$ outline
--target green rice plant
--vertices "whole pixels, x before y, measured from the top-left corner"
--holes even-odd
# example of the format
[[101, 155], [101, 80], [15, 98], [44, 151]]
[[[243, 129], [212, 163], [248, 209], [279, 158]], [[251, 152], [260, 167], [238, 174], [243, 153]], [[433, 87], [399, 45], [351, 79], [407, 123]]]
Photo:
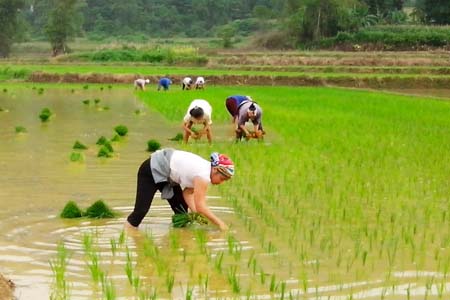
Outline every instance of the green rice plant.
[[129, 250], [127, 246], [126, 248], [126, 257], [125, 272], [127, 276], [130, 285], [134, 284], [133, 283], [134, 278], [133, 271], [133, 266], [131, 258], [131, 255]]
[[99, 150], [97, 154], [97, 157], [104, 157], [108, 158], [113, 157], [113, 155], [107, 146], [102, 145]]
[[49, 121], [50, 118], [53, 114], [50, 110], [49, 108], [43, 108], [40, 113], [39, 116], [39, 117], [43, 123]]
[[108, 139], [106, 137], [102, 136], [96, 141], [97, 146], [98, 145], [103, 145], [108, 142]]
[[72, 201], [68, 201], [61, 212], [60, 215], [61, 218], [79, 218], [83, 216], [83, 213], [76, 203], [77, 202], [70, 200]]
[[86, 100], [82, 100], [82, 103], [86, 105], [89, 105], [90, 103], [90, 99], [84, 99]]
[[156, 140], [155, 139], [151, 139], [147, 141], [147, 151], [150, 152], [154, 152], [160, 149], [161, 148], [161, 144]]
[[117, 251], [118, 245], [118, 244], [114, 238], [110, 238], [110, 243], [112, 255], [115, 256]]
[[116, 125], [118, 126], [114, 127], [114, 131], [120, 136], [122, 137], [126, 135], [127, 135], [128, 131], [128, 128], [124, 125]]
[[194, 287], [189, 287], [189, 284], [187, 287], [185, 298], [185, 300], [191, 300], [193, 299], [193, 295]]
[[8, 91], [5, 87], [3, 90], [4, 93], [7, 93]]
[[240, 291], [241, 290], [240, 283], [239, 279], [236, 273], [237, 273], [237, 266], [230, 266], [230, 268], [228, 270], [227, 278], [230, 285], [231, 285], [233, 293], [238, 294]]
[[98, 219], [103, 218], [112, 218], [116, 217], [117, 213], [112, 210], [103, 200], [98, 200], [86, 209], [85, 215], [89, 218], [94, 218]]
[[217, 272], [222, 273], [222, 269], [224, 254], [221, 250], [219, 253], [217, 253], [214, 263], [214, 266], [217, 271]]
[[87, 254], [88, 259], [86, 262], [87, 266], [92, 278], [93, 282], [97, 285], [102, 282], [105, 276], [105, 274], [101, 269], [100, 264], [100, 260], [99, 255], [96, 251], [92, 250]]
[[111, 142], [119, 142], [121, 139], [122, 138], [118, 135], [116, 134], [111, 138]]
[[175, 280], [174, 274], [172, 273], [167, 273], [166, 278], [166, 282], [165, 280], [166, 284], [167, 290], [168, 293], [172, 293], [173, 288]]
[[173, 227], [178, 228], [186, 227], [195, 224], [203, 225], [207, 225], [208, 224], [208, 220], [202, 215], [196, 212], [186, 212], [188, 213], [184, 213], [174, 214], [172, 217], [172, 221]]
[[208, 253], [207, 252], [207, 236], [205, 231], [203, 230], [195, 230], [195, 237], [198, 245], [200, 249], [202, 254]]
[[41, 95], [44, 93], [44, 88], [40, 87], [38, 90], [38, 94]]
[[[15, 132], [18, 133], [26, 133], [27, 131], [27, 129], [25, 127], [21, 126], [16, 126], [15, 128]], [[1, 112], [1, 107], [0, 110]]]
[[89, 85], [85, 85], [84, 84], [83, 89], [87, 90], [89, 87]]
[[115, 300], [116, 298], [116, 292], [113, 281], [110, 279], [108, 279], [106, 275], [102, 277], [102, 282], [101, 280], [103, 296], [105, 300]]
[[272, 293], [277, 291], [278, 287], [278, 285], [276, 281], [276, 275], [274, 274], [272, 274], [270, 282], [270, 287], [269, 289], [271, 293], [272, 291]]
[[70, 161], [75, 162], [83, 162], [84, 160], [84, 154], [79, 152], [71, 152], [70, 157]]
[[182, 141], [183, 139], [183, 135], [182, 133], [178, 133], [173, 137], [168, 139], [171, 141]]
[[83, 150], [88, 149], [88, 147], [77, 140], [76, 140], [72, 148], [72, 149], [76, 149]]
[[55, 278], [56, 293], [55, 299], [69, 299], [69, 287], [67, 284], [65, 276], [66, 276], [66, 273], [68, 261], [71, 254], [65, 247], [64, 242], [59, 242], [57, 248], [57, 257], [49, 262], [52, 271]]
[[119, 236], [118, 242], [119, 246], [123, 246], [125, 244], [126, 238], [125, 232], [126, 231], [122, 230]]
[[96, 106], [99, 102], [100, 103], [101, 100], [99, 98], [95, 98], [94, 101], [94, 102]]

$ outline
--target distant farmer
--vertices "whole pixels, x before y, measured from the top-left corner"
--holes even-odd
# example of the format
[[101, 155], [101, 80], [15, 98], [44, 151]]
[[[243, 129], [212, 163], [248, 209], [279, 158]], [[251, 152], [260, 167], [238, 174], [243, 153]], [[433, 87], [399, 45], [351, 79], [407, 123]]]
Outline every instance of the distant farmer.
[[206, 203], [207, 188], [209, 184], [217, 185], [232, 178], [234, 174], [234, 167], [233, 163], [226, 155], [215, 152], [211, 154], [211, 160], [208, 161], [197, 155], [192, 153], [173, 149], [162, 149], [153, 153], [150, 158], [144, 161], [140, 166], [137, 177], [137, 186], [135, 206], [133, 212], [128, 216], [126, 226], [130, 228], [134, 228], [138, 227], [150, 209], [155, 193], [158, 189], [161, 193], [161, 198], [167, 199], [172, 209], [175, 214], [185, 213], [189, 210], [193, 212], [198, 212], [215, 224], [222, 230], [228, 229], [228, 226], [210, 210]]
[[158, 90], [157, 88], [158, 92], [161, 88], [162, 87], [166, 92], [169, 88], [169, 87], [172, 83], [172, 82], [169, 78], [165, 77], [164, 77], [160, 79], [158, 85]]
[[[211, 130], [212, 118], [211, 120], [212, 112], [212, 108], [210, 104], [206, 100], [200, 99], [196, 99], [191, 102], [189, 106], [186, 114], [183, 120], [184, 138], [184, 142], [187, 143], [190, 136], [196, 139], [200, 138], [204, 134], [206, 134], [209, 143], [212, 144], [212, 134]], [[193, 124], [202, 124], [203, 128], [198, 131], [194, 131]]]
[[145, 85], [151, 81], [149, 79], [145, 79], [139, 78], [134, 81], [134, 85], [135, 89], [141, 88], [139, 89], [144, 90], [145, 90]]
[[197, 77], [195, 84], [195, 89], [204, 89], [205, 81], [204, 77]]
[[[263, 112], [260, 106], [256, 102], [248, 101], [241, 104], [238, 109], [237, 123], [236, 134], [236, 139], [239, 140], [243, 137], [247, 139], [253, 137], [258, 138], [262, 138], [263, 134], [265, 134], [262, 124], [262, 114]], [[249, 132], [245, 125], [249, 121], [253, 123], [254, 129], [253, 133]]]
[[232, 122], [237, 126], [238, 109], [240, 105], [244, 102], [253, 101], [251, 97], [249, 96], [236, 95], [232, 96], [229, 96], [226, 100], [226, 107], [228, 111], [232, 117]]
[[192, 86], [193, 82], [192, 78], [188, 77], [185, 77], [182, 81], [182, 90], [190, 90]]

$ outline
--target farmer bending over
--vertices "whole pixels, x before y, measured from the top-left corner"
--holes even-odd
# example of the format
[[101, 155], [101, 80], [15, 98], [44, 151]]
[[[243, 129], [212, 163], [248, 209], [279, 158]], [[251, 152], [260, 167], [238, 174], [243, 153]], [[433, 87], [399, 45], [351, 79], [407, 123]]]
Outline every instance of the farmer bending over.
[[189, 77], [185, 77], [182, 81], [182, 90], [190, 90], [192, 86], [193, 82], [193, 80]]
[[145, 85], [151, 81], [149, 79], [145, 79], [139, 78], [134, 81], [134, 85], [135, 89], [141, 88], [139, 89], [144, 90], [145, 90]]
[[205, 81], [204, 77], [197, 77], [195, 84], [195, 89], [204, 89]]
[[241, 104], [245, 102], [252, 101], [253, 101], [251, 97], [247, 96], [235, 95], [236, 96], [231, 96], [226, 99], [226, 107], [228, 111], [232, 117], [232, 121], [235, 125], [237, 129], [237, 124], [238, 114], [239, 110], [238, 109]]
[[150, 158], [144, 161], [140, 166], [137, 177], [137, 185], [136, 200], [134, 209], [127, 219], [126, 227], [133, 228], [138, 227], [149, 210], [156, 191], [159, 190], [163, 199], [167, 199], [172, 209], [175, 214], [186, 213], [188, 208], [193, 212], [198, 212], [215, 224], [222, 230], [228, 229], [228, 226], [210, 210], [206, 203], [207, 188], [209, 184], [218, 185], [230, 179], [234, 174], [234, 167], [233, 163], [226, 155], [217, 153], [212, 153], [210, 162], [195, 154], [168, 148], [159, 150], [152, 154]]
[[[212, 114], [212, 109], [209, 103], [205, 100], [197, 99], [192, 101], [183, 120], [184, 138], [184, 142], [187, 143], [191, 135], [196, 139], [200, 138], [204, 134], [206, 134], [209, 143], [212, 144], [212, 139], [211, 126], [212, 122], [211, 118]], [[193, 131], [192, 126], [195, 124], [203, 124], [204, 127], [198, 132]]]
[[[261, 138], [265, 132], [264, 131], [262, 125], [262, 110], [260, 106], [254, 102], [248, 101], [241, 104], [238, 109], [237, 123], [236, 134], [236, 139], [239, 140], [243, 137], [247, 139], [253, 137], [257, 138]], [[253, 135], [249, 132], [245, 125], [248, 121], [252, 122], [254, 127]]]
[[162, 87], [166, 92], [169, 88], [169, 87], [172, 83], [172, 82], [169, 78], [165, 77], [163, 79], [162, 77], [159, 81], [157, 90], [159, 91], [161, 88]]

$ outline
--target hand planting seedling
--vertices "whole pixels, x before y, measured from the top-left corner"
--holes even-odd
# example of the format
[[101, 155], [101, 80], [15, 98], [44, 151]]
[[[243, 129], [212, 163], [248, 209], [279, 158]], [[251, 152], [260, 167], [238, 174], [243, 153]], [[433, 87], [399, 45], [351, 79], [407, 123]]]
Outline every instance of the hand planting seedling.
[[203, 225], [207, 225], [209, 220], [202, 215], [196, 212], [185, 212], [187, 213], [175, 214], [172, 217], [172, 222], [174, 227], [176, 228], [180, 228], [189, 226], [195, 224]]

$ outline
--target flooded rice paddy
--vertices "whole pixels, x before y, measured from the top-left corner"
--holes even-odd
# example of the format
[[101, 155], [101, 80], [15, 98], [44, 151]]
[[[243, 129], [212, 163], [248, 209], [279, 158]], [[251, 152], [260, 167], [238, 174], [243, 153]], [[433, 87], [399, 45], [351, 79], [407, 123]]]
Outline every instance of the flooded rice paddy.
[[[145, 107], [134, 95], [132, 89], [118, 88], [101, 90], [93, 85], [88, 89], [50, 89], [42, 94], [31, 88], [18, 89], [0, 94], [0, 107], [4, 109], [0, 114], [0, 272], [16, 282], [16, 298], [21, 299], [279, 299], [324, 299], [336, 300], [359, 299], [444, 299], [450, 295], [450, 281], [446, 274], [407, 266], [404, 270], [378, 276], [376, 265], [371, 265], [370, 269], [339, 277], [341, 269], [352, 268], [347, 264], [331, 267], [320, 276], [308, 278], [301, 268], [300, 257], [285, 257], [281, 254], [289, 252], [269, 246], [263, 250], [255, 244], [257, 238], [244, 231], [233, 231], [232, 235], [219, 232], [213, 228], [171, 229], [171, 208], [163, 201], [156, 200], [139, 233], [123, 232], [123, 222], [133, 207], [137, 166], [150, 155], [145, 151], [146, 141], [152, 138], [165, 141], [180, 131], [179, 127], [168, 124], [163, 117]], [[74, 200], [84, 209], [98, 199], [102, 199], [121, 215], [117, 218], [102, 220], [77, 219], [64, 221], [58, 215], [67, 200]], [[124, 123], [129, 129], [129, 135], [113, 145], [115, 149], [114, 157], [108, 159], [96, 157], [98, 149], [95, 143], [100, 136], [113, 137], [113, 127]], [[208, 201], [212, 209], [229, 221], [233, 219], [234, 212], [231, 205], [213, 194]], [[84, 163], [70, 162], [69, 157], [76, 139], [89, 147], [84, 153]], [[55, 114], [49, 122], [43, 124], [37, 116], [45, 106]], [[83, 105], [82, 100], [97, 98], [101, 100], [98, 104]], [[306, 259], [306, 263], [318, 270], [321, 262]], [[16, 134], [15, 126], [24, 126], [28, 132]]]

